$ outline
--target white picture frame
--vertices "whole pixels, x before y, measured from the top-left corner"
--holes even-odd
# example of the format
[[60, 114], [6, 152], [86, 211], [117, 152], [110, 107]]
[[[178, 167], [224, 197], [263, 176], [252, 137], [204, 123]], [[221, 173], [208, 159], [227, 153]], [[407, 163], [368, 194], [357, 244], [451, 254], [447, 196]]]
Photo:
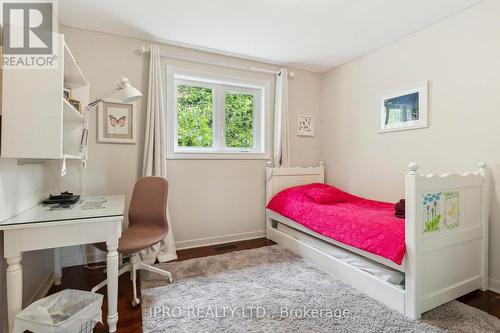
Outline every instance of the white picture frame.
[[315, 136], [315, 117], [310, 115], [298, 115], [297, 118], [297, 135], [300, 136]]
[[137, 138], [137, 124], [136, 107], [135, 103], [122, 103], [109, 100], [111, 101], [101, 102], [97, 104], [97, 142], [100, 143], [128, 144], [136, 144]]
[[[402, 89], [386, 93], [379, 95], [377, 100], [378, 124], [378, 132], [383, 133], [414, 129], [428, 128], [428, 81]], [[389, 108], [390, 103], [394, 105], [394, 108]]]

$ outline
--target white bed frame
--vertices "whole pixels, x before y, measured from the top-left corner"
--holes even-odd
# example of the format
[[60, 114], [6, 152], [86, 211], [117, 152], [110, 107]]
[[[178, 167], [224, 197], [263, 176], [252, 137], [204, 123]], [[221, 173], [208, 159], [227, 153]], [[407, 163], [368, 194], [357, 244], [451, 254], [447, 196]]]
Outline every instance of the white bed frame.
[[[266, 233], [268, 238], [301, 256], [317, 264], [374, 298], [412, 319], [418, 319], [422, 313], [463, 295], [477, 289], [487, 290], [488, 284], [488, 236], [489, 202], [489, 178], [485, 163], [479, 162], [479, 171], [465, 174], [417, 175], [418, 164], [411, 162], [405, 180], [406, 216], [405, 238], [406, 242], [406, 255], [402, 264], [398, 265], [384, 258], [338, 242], [315, 232], [274, 212], [267, 210]], [[355, 253], [405, 273], [405, 288], [394, 285], [355, 267], [277, 229], [277, 223], [281, 223]], [[311, 167], [273, 168], [269, 162], [266, 172], [266, 202], [270, 200], [274, 194], [288, 187], [312, 183], [324, 183], [324, 165], [321, 161], [319, 167]], [[458, 210], [450, 210], [450, 222], [456, 222], [458, 217], [458, 226], [441, 222], [439, 230], [424, 232], [424, 194], [441, 193], [439, 204], [443, 219], [448, 219], [447, 209], [457, 203]], [[455, 197], [449, 201], [443, 198]]]

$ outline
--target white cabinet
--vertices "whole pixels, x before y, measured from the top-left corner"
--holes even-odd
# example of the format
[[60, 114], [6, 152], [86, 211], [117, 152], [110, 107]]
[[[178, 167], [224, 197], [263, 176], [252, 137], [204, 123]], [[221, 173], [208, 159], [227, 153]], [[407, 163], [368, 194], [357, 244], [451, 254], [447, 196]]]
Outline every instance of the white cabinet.
[[[60, 159], [64, 157], [73, 158], [82, 158], [81, 141], [85, 123], [83, 114], [89, 100], [89, 85], [72, 54], [64, 41], [63, 34], [57, 34], [58, 38], [59, 58], [57, 69], [3, 69], [2, 99], [1, 144], [0, 157], [5, 158], [21, 158]], [[79, 113], [63, 96], [63, 88], [71, 89], [71, 98], [80, 101], [83, 113]]]

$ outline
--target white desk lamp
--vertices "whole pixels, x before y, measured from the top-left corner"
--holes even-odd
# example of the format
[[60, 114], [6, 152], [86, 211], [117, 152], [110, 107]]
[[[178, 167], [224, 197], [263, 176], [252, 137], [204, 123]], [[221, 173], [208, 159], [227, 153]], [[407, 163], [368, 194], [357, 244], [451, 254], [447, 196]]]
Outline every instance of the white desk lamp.
[[110, 91], [101, 97], [92, 102], [88, 104], [88, 108], [95, 106], [98, 103], [103, 101], [107, 98], [111, 98], [119, 100], [125, 103], [130, 103], [137, 100], [143, 96], [141, 92], [136, 88], [132, 86], [129, 80], [125, 77], [121, 76], [115, 88]]
[[[88, 104], [86, 108], [87, 113], [93, 107], [100, 102], [104, 102], [108, 98], [112, 98], [120, 101], [124, 103], [129, 103], [133, 102], [137, 100], [143, 96], [141, 92], [136, 88], [132, 86], [129, 80], [125, 77], [121, 76], [116, 85], [114, 89], [111, 90], [107, 93], [101, 97]], [[88, 116], [85, 116], [84, 127], [84, 132], [82, 137], [82, 141], [80, 146], [80, 150], [83, 154], [83, 158], [82, 160], [84, 168], [86, 167], [87, 159], [88, 130]], [[85, 174], [82, 174], [82, 180], [81, 193], [84, 197], [86, 190], [84, 182]], [[64, 157], [61, 169], [61, 176], [64, 176], [66, 173], [66, 166], [65, 159]]]

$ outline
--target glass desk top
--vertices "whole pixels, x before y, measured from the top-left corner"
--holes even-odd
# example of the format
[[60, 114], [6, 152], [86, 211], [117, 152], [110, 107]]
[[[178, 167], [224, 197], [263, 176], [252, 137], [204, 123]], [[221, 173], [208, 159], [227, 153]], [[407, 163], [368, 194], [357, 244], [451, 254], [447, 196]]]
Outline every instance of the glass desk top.
[[5, 227], [10, 227], [17, 225], [32, 223], [52, 222], [56, 221], [73, 220], [104, 217], [123, 216], [125, 203], [125, 195], [114, 195], [112, 196], [94, 196], [82, 198], [75, 204], [68, 208], [53, 207], [56, 205], [44, 205], [40, 204], [32, 208], [18, 214], [9, 219], [0, 222], [0, 231]]

